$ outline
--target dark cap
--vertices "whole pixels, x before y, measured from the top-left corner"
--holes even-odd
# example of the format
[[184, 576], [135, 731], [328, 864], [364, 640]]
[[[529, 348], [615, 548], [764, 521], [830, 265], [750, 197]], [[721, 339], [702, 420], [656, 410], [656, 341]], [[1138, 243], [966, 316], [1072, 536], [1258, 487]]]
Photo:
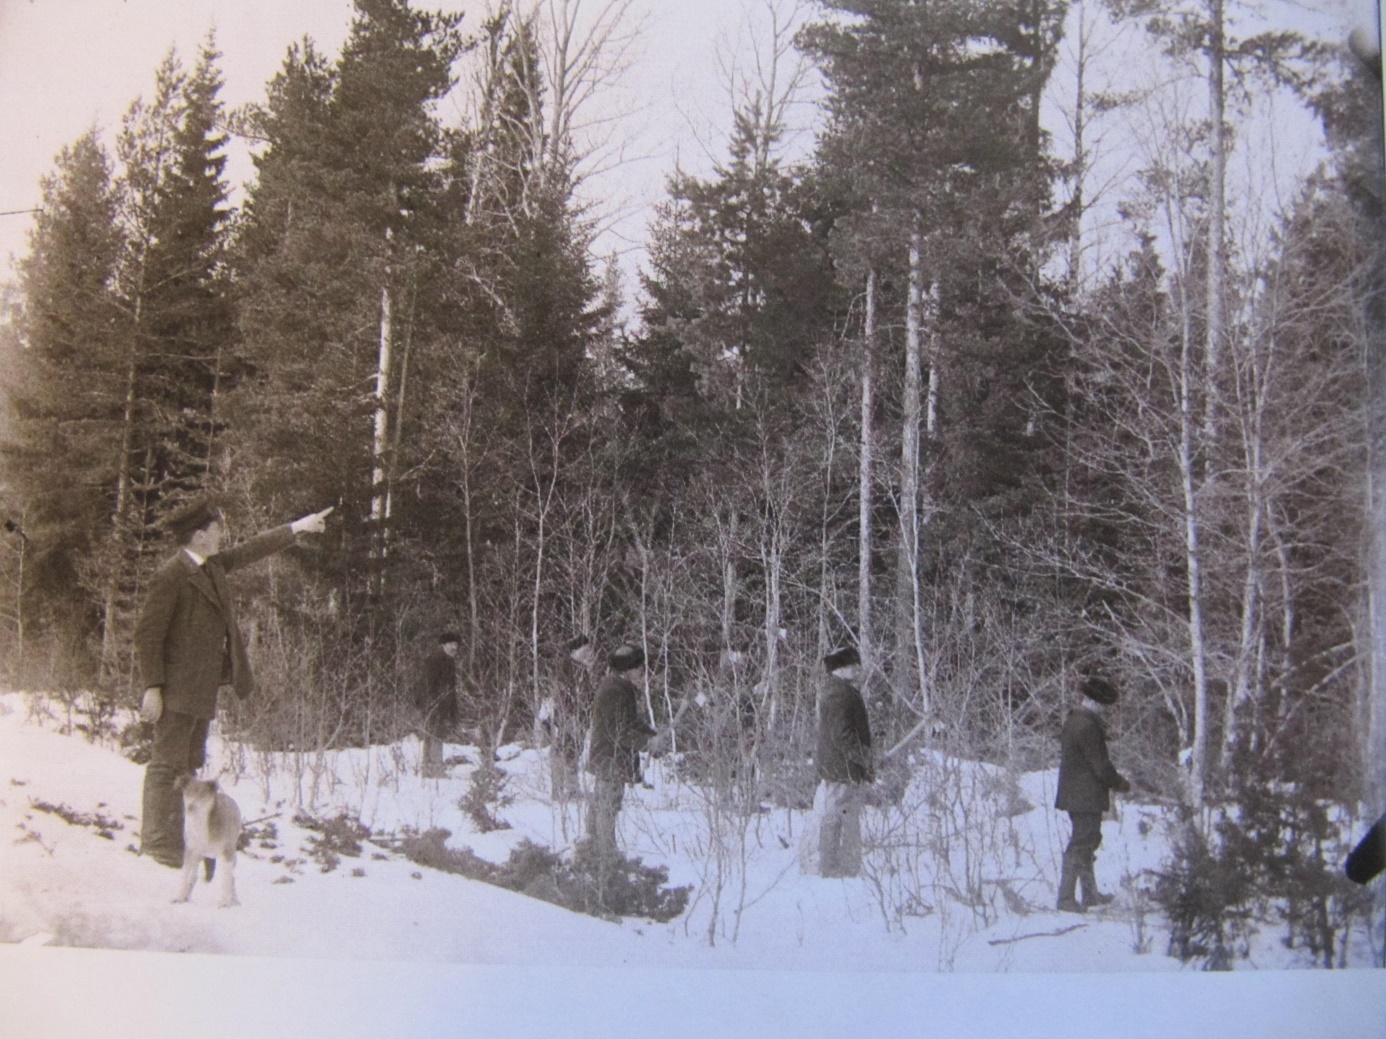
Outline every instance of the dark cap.
[[168, 516], [165, 521], [165, 526], [179, 544], [186, 544], [193, 534], [208, 527], [215, 521], [223, 519], [222, 511], [216, 500], [210, 497], [201, 497], [190, 502]]
[[645, 656], [643, 650], [638, 646], [626, 643], [614, 650], [608, 659], [611, 669], [618, 672], [630, 671], [641, 666], [645, 663]]
[[1080, 688], [1081, 693], [1087, 698], [1102, 705], [1112, 705], [1118, 700], [1118, 692], [1115, 686], [1105, 678], [1095, 675], [1085, 677]]
[[590, 644], [590, 638], [585, 635], [578, 635], [567, 642], [565, 646], [565, 651], [570, 655]]
[[853, 646], [846, 646], [833, 651], [824, 657], [825, 669], [830, 673], [843, 668], [860, 664], [860, 657], [858, 651]]
[[458, 633], [454, 631], [443, 631], [438, 636], [438, 643], [441, 645], [449, 643], [455, 643], [460, 644], [460, 638]]

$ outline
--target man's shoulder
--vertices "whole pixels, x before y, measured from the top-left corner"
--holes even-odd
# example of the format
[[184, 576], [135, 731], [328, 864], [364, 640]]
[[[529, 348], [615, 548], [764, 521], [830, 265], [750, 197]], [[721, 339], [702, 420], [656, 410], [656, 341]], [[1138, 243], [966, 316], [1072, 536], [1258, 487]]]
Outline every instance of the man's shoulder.
[[1084, 736], [1090, 733], [1101, 733], [1103, 729], [1100, 719], [1093, 713], [1080, 707], [1071, 710], [1064, 723], [1063, 732], [1064, 736], [1075, 737]]
[[195, 566], [184, 550], [179, 549], [176, 553], [165, 559], [155, 572], [153, 579], [155, 583], [166, 583], [184, 580], [193, 572]]
[[825, 698], [836, 702], [849, 703], [856, 701], [862, 701], [861, 693], [853, 684], [841, 678], [830, 676], [824, 692]]
[[601, 681], [596, 690], [596, 696], [607, 696], [628, 695], [636, 692], [636, 687], [628, 680], [618, 675], [608, 674]]

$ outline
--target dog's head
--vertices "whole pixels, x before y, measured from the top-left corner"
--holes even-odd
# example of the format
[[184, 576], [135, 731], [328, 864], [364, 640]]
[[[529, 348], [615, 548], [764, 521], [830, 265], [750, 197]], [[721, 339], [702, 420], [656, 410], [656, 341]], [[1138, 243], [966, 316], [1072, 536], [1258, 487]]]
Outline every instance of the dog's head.
[[176, 778], [174, 784], [175, 789], [182, 792], [185, 805], [189, 807], [214, 802], [218, 792], [218, 784], [216, 779], [206, 780], [197, 779], [193, 774], [185, 773]]

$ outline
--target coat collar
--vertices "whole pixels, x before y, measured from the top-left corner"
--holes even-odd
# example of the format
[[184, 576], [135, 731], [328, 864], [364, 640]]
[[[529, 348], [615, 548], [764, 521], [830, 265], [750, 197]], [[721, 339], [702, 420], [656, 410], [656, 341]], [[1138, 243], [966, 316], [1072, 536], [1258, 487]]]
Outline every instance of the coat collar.
[[190, 554], [185, 550], [180, 550], [178, 558], [188, 575], [190, 583], [220, 609], [222, 603], [215, 584], [205, 568], [196, 564]]

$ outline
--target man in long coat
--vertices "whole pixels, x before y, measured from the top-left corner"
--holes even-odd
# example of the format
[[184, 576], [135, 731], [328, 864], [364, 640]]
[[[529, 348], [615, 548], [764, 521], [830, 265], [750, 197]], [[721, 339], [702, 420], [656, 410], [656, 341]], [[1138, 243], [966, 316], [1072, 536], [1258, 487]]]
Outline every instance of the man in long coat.
[[[1100, 676], [1088, 676], [1080, 687], [1084, 700], [1067, 718], [1061, 734], [1061, 758], [1055, 807], [1069, 813], [1072, 825], [1071, 839], [1064, 853], [1057, 902], [1058, 910], [1080, 913], [1091, 907], [1111, 903], [1113, 896], [1099, 892], [1094, 873], [1095, 853], [1101, 842], [1101, 818], [1110, 806], [1110, 791], [1127, 792], [1131, 785], [1112, 765], [1108, 754], [1103, 712], [1119, 698], [1116, 688]], [[1075, 884], [1081, 887], [1081, 901], [1075, 898]]]
[[587, 814], [586, 837], [592, 850], [605, 857], [616, 854], [616, 821], [623, 802], [625, 784], [640, 782], [642, 775], [638, 756], [656, 734], [640, 712], [637, 683], [642, 676], [645, 660], [641, 647], [625, 644], [613, 652], [609, 659], [611, 672], [599, 685], [593, 702], [588, 753], [588, 766], [594, 778], [594, 787]]
[[443, 741], [451, 736], [459, 720], [456, 659], [460, 638], [455, 632], [443, 632], [438, 639], [438, 646], [425, 661], [423, 677], [416, 691], [415, 705], [423, 715], [423, 747], [421, 774], [427, 778], [438, 778], [444, 775], [442, 752]]
[[210, 499], [199, 499], [170, 516], [166, 525], [181, 548], [154, 576], [135, 631], [135, 653], [145, 686], [140, 715], [154, 726], [152, 754], [144, 780], [140, 852], [167, 866], [182, 868], [182, 797], [172, 786], [178, 774], [197, 771], [204, 763], [208, 728], [215, 715], [219, 686], [230, 685], [240, 699], [249, 696], [254, 686], [245, 640], [238, 626], [235, 600], [227, 582], [227, 574], [292, 545], [300, 532], [322, 532], [330, 508], [301, 518], [222, 552], [225, 525], [220, 508]]
[[829, 676], [818, 705], [818, 733], [816, 761], [820, 783], [814, 804], [818, 810], [817, 870], [813, 870], [813, 847], [807, 849], [805, 869], [829, 877], [855, 877], [861, 869], [861, 842], [860, 815], [866, 786], [875, 780], [871, 734], [865, 703], [857, 687], [861, 675], [860, 656], [853, 647], [841, 648], [823, 659]]

